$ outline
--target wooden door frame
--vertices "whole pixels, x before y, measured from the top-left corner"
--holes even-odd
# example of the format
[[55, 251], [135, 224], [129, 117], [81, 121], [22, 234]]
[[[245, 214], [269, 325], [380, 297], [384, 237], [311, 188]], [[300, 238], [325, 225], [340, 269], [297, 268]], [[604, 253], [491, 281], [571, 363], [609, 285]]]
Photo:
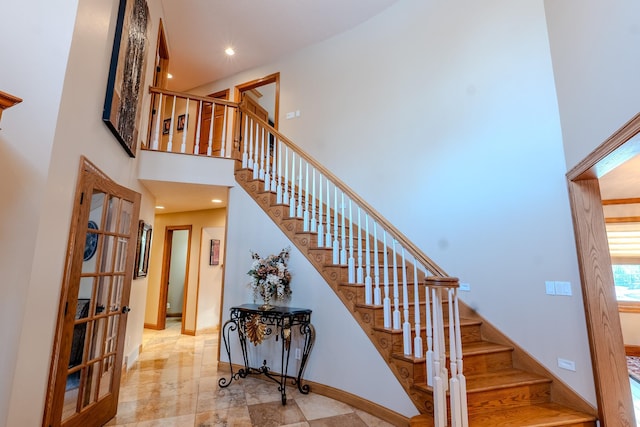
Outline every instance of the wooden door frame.
[[157, 317], [157, 329], [162, 330], [166, 328], [166, 317], [167, 311], [166, 307], [168, 296], [167, 290], [169, 277], [173, 232], [181, 230], [188, 230], [187, 247], [187, 251], [183, 292], [183, 301], [181, 325], [181, 333], [185, 334], [185, 326], [186, 306], [188, 291], [188, 284], [192, 229], [192, 225], [168, 225], [165, 230], [162, 263], [162, 269], [160, 283], [160, 292], [158, 304]]
[[634, 426], [634, 410], [629, 381], [620, 319], [614, 287], [603, 209], [598, 179], [627, 160], [640, 153], [640, 112], [605, 141], [575, 167], [566, 174], [574, 228], [579, 267], [596, 392], [599, 419], [602, 425], [609, 425]]
[[[105, 187], [118, 188], [120, 193], [125, 190], [133, 195], [133, 206], [130, 230], [130, 241], [135, 242], [141, 199], [141, 194], [116, 183], [105, 174], [84, 156], [80, 156], [80, 166], [78, 172], [68, 239], [57, 318], [51, 356], [49, 374], [42, 423], [43, 427], [60, 424], [56, 407], [58, 399], [64, 399], [64, 391], [62, 396], [56, 394], [56, 382], [60, 376], [61, 351], [66, 346], [71, 344], [65, 335], [65, 317], [70, 313], [75, 313], [75, 306], [68, 306], [70, 287], [74, 276], [79, 276], [74, 260], [78, 251], [82, 252], [85, 246], [86, 232], [80, 223], [82, 209], [90, 205], [91, 196], [83, 194], [87, 185], [99, 179], [105, 182]], [[126, 258], [125, 277], [122, 299], [122, 306], [128, 306], [134, 267], [135, 253], [135, 244], [132, 244]], [[120, 324], [117, 338], [122, 346], [122, 351], [116, 354], [114, 368], [114, 378], [120, 378], [124, 353], [124, 348], [126, 333], [126, 311], [124, 319]], [[125, 296], [126, 280], [129, 280], [128, 291]], [[82, 205], [85, 198], [89, 200], [88, 205]], [[117, 405], [117, 395], [115, 404]]]
[[274, 119], [274, 128], [278, 130], [279, 116], [279, 105], [280, 83], [280, 73], [277, 72], [261, 78], [246, 82], [235, 86], [234, 93], [234, 99], [236, 102], [240, 102], [242, 93], [253, 89], [273, 83], [275, 83], [275, 96]]

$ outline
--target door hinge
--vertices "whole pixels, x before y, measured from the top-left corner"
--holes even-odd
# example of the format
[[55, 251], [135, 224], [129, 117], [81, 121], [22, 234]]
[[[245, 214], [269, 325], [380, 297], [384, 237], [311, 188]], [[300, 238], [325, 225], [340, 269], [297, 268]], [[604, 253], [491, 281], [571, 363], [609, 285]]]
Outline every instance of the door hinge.
[[84, 194], [84, 192], [82, 192], [80, 198], [80, 204], [83, 204]]
[[68, 307], [68, 300], [65, 304], [64, 314], [65, 316], [67, 315]]

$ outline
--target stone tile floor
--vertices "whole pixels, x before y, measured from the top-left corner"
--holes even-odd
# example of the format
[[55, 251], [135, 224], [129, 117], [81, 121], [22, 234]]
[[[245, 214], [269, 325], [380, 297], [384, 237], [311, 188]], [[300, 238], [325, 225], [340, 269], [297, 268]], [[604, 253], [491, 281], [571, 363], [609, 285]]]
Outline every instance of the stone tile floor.
[[276, 383], [250, 377], [233, 383], [227, 388], [223, 389], [218, 386], [218, 379], [228, 373], [217, 371], [217, 334], [204, 334], [193, 337], [180, 334], [180, 319], [167, 319], [167, 327], [164, 331], [145, 330], [143, 337], [143, 350], [134, 366], [125, 375], [121, 384], [117, 415], [106, 426], [149, 427], [189, 426], [200, 427], [240, 427], [249, 426], [272, 427], [280, 426], [297, 427], [387, 427], [392, 425], [341, 402], [316, 394], [303, 395], [293, 387], [287, 389], [287, 405], [282, 405]]

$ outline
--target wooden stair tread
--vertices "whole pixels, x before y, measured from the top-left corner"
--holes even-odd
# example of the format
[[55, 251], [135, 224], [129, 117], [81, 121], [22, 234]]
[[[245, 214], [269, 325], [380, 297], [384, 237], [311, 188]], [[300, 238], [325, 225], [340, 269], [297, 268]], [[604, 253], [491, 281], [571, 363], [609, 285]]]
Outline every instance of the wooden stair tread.
[[[392, 334], [403, 334], [403, 329], [394, 329], [390, 328], [378, 327], [374, 326], [373, 330], [380, 332], [384, 332]], [[460, 324], [462, 327], [467, 326], [474, 326], [481, 325], [482, 322], [476, 320], [464, 318], [460, 318]], [[376, 308], [379, 307], [384, 307], [381, 305], [368, 305], [368, 307]], [[421, 325], [421, 331], [426, 331], [426, 325]], [[444, 327], [448, 327], [448, 323], [446, 321]], [[410, 330], [415, 330], [414, 324]], [[464, 346], [468, 346], [470, 344], [465, 343]]]
[[[462, 326], [470, 326], [462, 333], [463, 343], [463, 357], [469, 401], [470, 426], [536, 426], [595, 427], [595, 417], [549, 402], [552, 394], [550, 389], [551, 379], [512, 368], [512, 355], [513, 347], [482, 341], [482, 320], [461, 319]], [[239, 168], [240, 162], [236, 161], [236, 180], [309, 260], [350, 310], [363, 329], [367, 332], [380, 353], [394, 370], [396, 376], [421, 412], [431, 410], [432, 389], [426, 385], [426, 372], [425, 359], [404, 355], [402, 351], [402, 329], [381, 328], [383, 305], [364, 305], [364, 285], [360, 283], [348, 283], [347, 264], [332, 265], [333, 247], [316, 247], [320, 239], [317, 231], [303, 231], [303, 219], [296, 216], [289, 217], [290, 208], [287, 203], [277, 203], [276, 192], [264, 190], [263, 179], [254, 180], [252, 170]], [[392, 255], [388, 247], [372, 255], [379, 260], [379, 268], [375, 271], [375, 265], [361, 266], [381, 275], [398, 274], [404, 267], [408, 271], [407, 278], [411, 281], [415, 267], [410, 263], [403, 267], [398, 254]], [[340, 222], [346, 218], [333, 207], [332, 212], [333, 220], [326, 223], [323, 217], [317, 217], [326, 229], [333, 231], [337, 222], [341, 233], [347, 235], [352, 229], [346, 221], [344, 229]], [[442, 301], [445, 327], [447, 326], [448, 300]], [[384, 257], [397, 262], [395, 270], [391, 261], [388, 266], [388, 273], [384, 273]], [[432, 422], [427, 424], [414, 424], [412, 418], [412, 425], [433, 425], [432, 416], [426, 414], [418, 417]], [[307, 207], [310, 215], [319, 213], [319, 206], [314, 210], [311, 202]], [[413, 295], [415, 291], [414, 283], [407, 283], [408, 291]], [[424, 306], [424, 296], [420, 294], [419, 305]], [[411, 302], [408, 308], [413, 312], [417, 307]], [[421, 288], [426, 285], [418, 280], [417, 285]], [[296, 211], [299, 197], [296, 196]], [[426, 325], [421, 325], [422, 333]], [[401, 296], [404, 289], [400, 288]]]
[[[486, 341], [479, 341], [475, 342], [471, 342], [463, 344], [463, 361], [465, 356], [495, 353], [512, 350], [512, 348], [507, 346]], [[393, 358], [409, 361], [413, 360], [415, 363], [419, 363], [425, 360], [425, 358], [419, 358], [401, 353], [392, 353]], [[403, 334], [402, 329], [398, 330], [375, 327], [372, 329], [387, 332], [394, 334]], [[448, 347], [446, 353], [448, 357]], [[494, 372], [489, 372], [486, 374], [491, 374]]]
[[520, 385], [528, 384], [551, 383], [550, 379], [539, 375], [517, 369], [511, 368], [495, 371], [491, 371], [473, 375], [466, 376], [467, 390], [468, 393], [475, 393], [494, 389], [505, 388]]
[[[469, 418], [469, 426], [474, 427], [512, 427], [514, 426], [525, 427], [595, 426], [596, 418], [591, 415], [579, 412], [555, 403], [542, 403], [480, 414], [472, 415]], [[410, 422], [410, 427], [425, 427], [433, 425], [433, 419], [432, 415], [424, 414], [412, 418]]]
[[[539, 375], [513, 368], [501, 370], [466, 376], [467, 394], [480, 393], [490, 390], [495, 390], [508, 388], [516, 386], [551, 383], [550, 379]], [[423, 390], [430, 390], [431, 388], [424, 383], [414, 385], [415, 388]]]

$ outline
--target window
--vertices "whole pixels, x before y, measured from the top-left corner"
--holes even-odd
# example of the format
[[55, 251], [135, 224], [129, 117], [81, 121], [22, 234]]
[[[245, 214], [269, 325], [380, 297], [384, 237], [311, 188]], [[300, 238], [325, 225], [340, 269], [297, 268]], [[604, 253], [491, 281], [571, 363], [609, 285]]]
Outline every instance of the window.
[[640, 264], [612, 264], [616, 295], [618, 301], [631, 302], [640, 302]]

